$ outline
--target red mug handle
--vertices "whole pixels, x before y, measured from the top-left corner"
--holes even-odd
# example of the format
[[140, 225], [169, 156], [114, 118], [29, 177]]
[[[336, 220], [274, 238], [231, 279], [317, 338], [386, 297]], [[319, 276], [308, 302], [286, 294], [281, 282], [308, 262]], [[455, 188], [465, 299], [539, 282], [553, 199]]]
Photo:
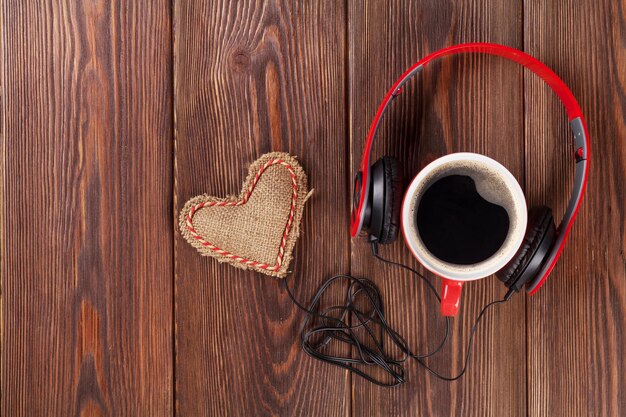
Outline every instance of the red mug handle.
[[444, 278], [442, 281], [442, 289], [441, 308], [441, 312], [443, 316], [456, 316], [459, 308], [460, 300], [462, 291], [463, 281], [458, 281], [446, 279]]

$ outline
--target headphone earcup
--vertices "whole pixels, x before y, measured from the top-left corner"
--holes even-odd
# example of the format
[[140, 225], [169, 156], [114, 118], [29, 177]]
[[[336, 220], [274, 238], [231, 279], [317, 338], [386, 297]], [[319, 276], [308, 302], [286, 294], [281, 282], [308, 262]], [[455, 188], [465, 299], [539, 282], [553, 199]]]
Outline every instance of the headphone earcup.
[[554, 242], [556, 231], [552, 212], [550, 208], [542, 206], [532, 208], [529, 212], [528, 217], [527, 229], [522, 244], [516, 254], [496, 275], [508, 288], [514, 287], [515, 291], [519, 289], [534, 277], [539, 270], [548, 251]]
[[386, 156], [381, 159], [383, 164], [385, 184], [385, 198], [382, 230], [379, 239], [379, 243], [384, 244], [388, 244], [394, 242], [397, 237], [400, 225], [400, 214], [402, 195], [402, 174], [397, 160], [392, 157]]

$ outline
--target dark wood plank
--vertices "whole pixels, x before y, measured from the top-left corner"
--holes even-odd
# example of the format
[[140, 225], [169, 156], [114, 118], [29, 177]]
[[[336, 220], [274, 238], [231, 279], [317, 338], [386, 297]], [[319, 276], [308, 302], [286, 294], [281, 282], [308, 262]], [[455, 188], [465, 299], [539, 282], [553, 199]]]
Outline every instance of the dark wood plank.
[[1, 414], [5, 416], [164, 416], [172, 414], [172, 282], [173, 278], [172, 191], [172, 148], [170, 8], [168, 1], [148, 2], [93, 1], [85, 2], [6, 1], [2, 3], [2, 32], [3, 136], [2, 159], [4, 166], [1, 224], [2, 345], [0, 378]]
[[[307, 300], [324, 278], [332, 273], [349, 271], [347, 167], [345, 109], [345, 11], [342, 2], [224, 1], [175, 2], [175, 24], [176, 208], [181, 209], [188, 198], [203, 193], [222, 196], [238, 193], [250, 163], [268, 151], [286, 151], [298, 156], [316, 192], [305, 207], [302, 234], [295, 250], [294, 274], [288, 278], [300, 299]], [[349, 409], [349, 378], [347, 372], [312, 361], [300, 349], [298, 332], [302, 316], [294, 307], [277, 280], [257, 273], [242, 271], [201, 256], [179, 236], [176, 240], [176, 406], [180, 415], [244, 416], [287, 415], [345, 416]]]
[[[581, 2], [567, 1], [550, 3], [526, 0], [524, 16], [526, 50], [551, 66], [571, 88], [586, 116], [591, 138], [591, 170], [587, 193], [568, 245], [545, 287], [528, 300], [528, 364], [529, 416], [576, 415], [617, 416], [626, 415], [626, 398], [621, 394], [626, 388], [626, 377], [624, 329], [626, 325], [626, 262], [624, 254], [626, 243], [625, 211], [626, 139], [626, 1]], [[527, 181], [530, 204], [548, 204], [560, 221], [570, 192], [574, 167], [571, 134], [564, 110], [554, 95], [534, 77], [528, 76], [525, 80], [527, 143]]]
[[[468, 56], [448, 59], [425, 69], [420, 78], [409, 86], [395, 103], [381, 129], [372, 162], [386, 153], [400, 158], [407, 184], [426, 163], [453, 151], [471, 151], [485, 154], [503, 163], [523, 185], [523, 129], [522, 70], [514, 64], [493, 57]], [[387, 89], [402, 72], [421, 57], [442, 47], [469, 41], [491, 41], [515, 47], [522, 47], [522, 2], [503, 4], [481, 1], [451, 3], [436, 1], [411, 2], [397, 1], [365, 3], [349, 2], [350, 92], [350, 122], [353, 173], [357, 168], [370, 121]], [[436, 380], [415, 362], [408, 363], [408, 383], [396, 389], [379, 388], [357, 377], [353, 378], [353, 410], [355, 416], [388, 415], [404, 416], [427, 415], [467, 415], [485, 416], [524, 415], [526, 411], [525, 328], [525, 298], [518, 296], [489, 315], [477, 334], [469, 370], [462, 380], [451, 383]], [[416, 350], [423, 352], [442, 336], [443, 326], [437, 305], [416, 278], [381, 264], [372, 257], [365, 239], [353, 240], [352, 274], [373, 278], [382, 288], [391, 320]], [[437, 358], [428, 362], [444, 374], [457, 374], [461, 364], [460, 357], [467, 347], [469, 329], [479, 310], [487, 301], [504, 296], [505, 287], [494, 277], [465, 285], [460, 315], [454, 321], [451, 345]], [[394, 245], [380, 248], [383, 256], [418, 266], [400, 238]]]

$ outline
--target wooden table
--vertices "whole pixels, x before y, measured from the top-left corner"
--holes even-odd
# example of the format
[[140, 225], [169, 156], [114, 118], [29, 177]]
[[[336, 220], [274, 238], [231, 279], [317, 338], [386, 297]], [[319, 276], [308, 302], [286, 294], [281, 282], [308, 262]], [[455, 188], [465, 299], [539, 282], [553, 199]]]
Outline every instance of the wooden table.
[[[1, 231], [1, 408], [3, 416], [416, 416], [617, 416], [626, 414], [626, 264], [625, 260], [626, 94], [626, 1], [597, 1], [308, 1], [295, 3], [284, 1], [40, 1], [4, 0], [1, 7], [2, 60]], [[414, 277], [381, 265], [371, 257], [365, 239], [349, 239], [348, 226], [351, 186], [370, 120], [389, 85], [414, 61], [438, 48], [469, 41], [496, 42], [524, 50], [548, 64], [570, 86], [587, 117], [592, 145], [592, 169], [586, 197], [566, 250], [546, 286], [534, 297], [519, 295], [490, 314], [478, 332], [469, 370], [461, 381], [446, 384], [431, 377], [415, 363], [408, 364], [408, 382], [397, 389], [378, 388], [345, 371], [311, 360], [299, 348], [298, 331], [302, 318], [275, 279], [237, 270], [200, 256], [179, 236], [177, 212], [189, 197], [203, 193], [222, 195], [237, 193], [249, 163], [265, 152], [279, 150], [298, 155], [316, 191], [305, 212], [291, 280], [299, 299], [306, 300], [327, 276], [340, 272], [369, 277], [382, 287], [391, 320], [415, 347], [423, 347], [441, 333], [434, 304]], [[445, 60], [428, 68], [401, 96], [384, 123], [373, 154], [399, 156], [407, 180], [429, 161], [452, 151], [478, 151], [502, 162], [524, 187], [529, 205], [548, 204], [561, 217], [573, 178], [572, 146], [565, 113], [552, 92], [536, 76], [498, 58], [471, 55]], [[443, 372], [458, 371], [472, 321], [483, 303], [503, 295], [504, 286], [494, 278], [467, 285], [449, 348], [429, 363]], [[384, 256], [415, 265], [402, 241], [381, 249]]]

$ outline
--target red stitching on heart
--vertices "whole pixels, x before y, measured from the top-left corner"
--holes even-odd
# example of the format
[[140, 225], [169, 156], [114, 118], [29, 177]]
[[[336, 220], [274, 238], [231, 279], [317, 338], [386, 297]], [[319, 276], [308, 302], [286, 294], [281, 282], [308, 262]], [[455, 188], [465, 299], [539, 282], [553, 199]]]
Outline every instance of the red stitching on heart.
[[[192, 236], [204, 246], [225, 257], [231, 258], [236, 261], [244, 263], [248, 265], [272, 271], [276, 271], [280, 269], [284, 254], [284, 250], [289, 232], [294, 218], [297, 198], [297, 178], [292, 166], [281, 159], [275, 159], [269, 161], [259, 169], [247, 192], [241, 200], [237, 201], [203, 202], [191, 207], [186, 220], [187, 227]], [[283, 235], [276, 264], [272, 266], [267, 264], [247, 259], [219, 248], [204, 239], [197, 233], [193, 227], [192, 221], [193, 217], [197, 211], [205, 207], [224, 206], [241, 206], [247, 202], [259, 179], [265, 170], [274, 165], [280, 165], [286, 167], [290, 174], [292, 179], [293, 189], [291, 209]]]

